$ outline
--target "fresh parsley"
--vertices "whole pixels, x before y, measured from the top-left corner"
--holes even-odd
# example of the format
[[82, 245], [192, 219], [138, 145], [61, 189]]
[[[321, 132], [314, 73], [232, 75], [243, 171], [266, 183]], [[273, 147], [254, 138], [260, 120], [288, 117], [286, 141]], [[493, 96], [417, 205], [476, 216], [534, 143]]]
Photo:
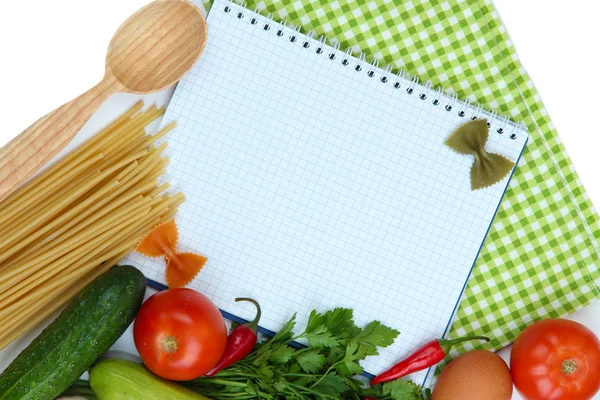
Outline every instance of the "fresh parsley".
[[[349, 399], [362, 400], [365, 395], [382, 400], [421, 400], [425, 398], [419, 386], [407, 380], [400, 380], [368, 388], [356, 377], [364, 372], [360, 362], [369, 356], [378, 356], [378, 348], [390, 346], [399, 334], [397, 330], [388, 327], [376, 321], [370, 323], [363, 328], [357, 327], [353, 319], [353, 313], [351, 309], [338, 308], [322, 314], [315, 311], [311, 313], [305, 331], [297, 335], [293, 333], [296, 323], [296, 316], [292, 317], [273, 338], [257, 344], [253, 352], [240, 362], [220, 372], [212, 378], [205, 377], [183, 384], [190, 388], [214, 400], [243, 399], [275, 400], [290, 399], [306, 400], [311, 399], [318, 400]], [[305, 341], [309, 346], [305, 348], [298, 348], [291, 345], [291, 341]]]

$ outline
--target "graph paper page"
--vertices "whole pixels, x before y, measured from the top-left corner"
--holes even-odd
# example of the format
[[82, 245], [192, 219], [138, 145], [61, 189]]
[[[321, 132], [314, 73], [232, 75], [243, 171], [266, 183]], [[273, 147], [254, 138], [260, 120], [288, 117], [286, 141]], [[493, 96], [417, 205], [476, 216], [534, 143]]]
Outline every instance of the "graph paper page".
[[[459, 117], [459, 102], [448, 112], [444, 106], [454, 101], [431, 90], [424, 101], [418, 97], [427, 90], [417, 85], [411, 95], [406, 90], [411, 83], [363, 63], [360, 71], [355, 70], [359, 60], [352, 58], [343, 66], [344, 53], [327, 46], [318, 54], [320, 43], [227, 1], [217, 0], [208, 16], [210, 37], [203, 57], [178, 87], [162, 124], [177, 120], [178, 126], [168, 139], [171, 159], [167, 178], [188, 197], [176, 218], [180, 231], [180, 249], [202, 252], [210, 261], [190, 286], [208, 295], [221, 309], [249, 320], [254, 315], [252, 306], [234, 304], [235, 297], [252, 297], [259, 301], [264, 309], [261, 326], [275, 331], [297, 311], [300, 330], [312, 309], [325, 310], [340, 306], [354, 309], [358, 325], [377, 320], [402, 332], [394, 345], [363, 364], [368, 372], [379, 373], [430, 339], [444, 336], [482, 243], [508, 183], [508, 178], [485, 190], [470, 191], [469, 171], [474, 158], [455, 153], [443, 144], [448, 135], [477, 111], [466, 107], [466, 117]], [[487, 149], [517, 161], [528, 136], [509, 125], [502, 135], [496, 132], [500, 119], [493, 121]], [[148, 277], [164, 283], [164, 262], [132, 255], [129, 261], [141, 266]], [[412, 377], [422, 382], [425, 372]]]

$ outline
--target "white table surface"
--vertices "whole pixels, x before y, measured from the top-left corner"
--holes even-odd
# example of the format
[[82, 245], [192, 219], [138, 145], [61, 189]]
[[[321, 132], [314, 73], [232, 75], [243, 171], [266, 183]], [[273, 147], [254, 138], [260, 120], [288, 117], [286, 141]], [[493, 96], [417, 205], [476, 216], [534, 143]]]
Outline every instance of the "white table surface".
[[[81, 2], [74, 0], [54, 0], [50, 2], [36, 0], [32, 2], [1, 2], [0, 15], [14, 15], [18, 17], [2, 20], [0, 26], [0, 43], [4, 55], [14, 54], [9, 63], [0, 62], [0, 83], [3, 90], [0, 101], [5, 129], [0, 130], [0, 145], [10, 140], [15, 133], [25, 128], [45, 111], [54, 108], [91, 85], [101, 73], [98, 63], [101, 59], [94, 47], [106, 42], [120, 21], [148, 0], [104, 0], [104, 6], [89, 10], [90, 18], [83, 22], [71, 18], [71, 7], [79, 7], [78, 11], [83, 12]], [[600, 7], [595, 0], [582, 0], [568, 3], [544, 0], [496, 0], [496, 4], [511, 34], [523, 63], [533, 77], [565, 144], [592, 199], [598, 204], [600, 200], [600, 180], [595, 179], [599, 168], [600, 129], [594, 118], [600, 105], [595, 94], [600, 92], [600, 80], [595, 78], [600, 68], [595, 49], [600, 38], [600, 26], [596, 20]], [[129, 95], [116, 95], [109, 100], [93, 118], [78, 138], [78, 143], [140, 98]], [[570, 316], [587, 326], [600, 336], [600, 301]], [[0, 353], [0, 371], [41, 331], [41, 327], [24, 336]], [[130, 329], [115, 345], [116, 350], [135, 352]], [[148, 103], [167, 104], [170, 97], [171, 89], [145, 98]], [[22, 19], [18, 15], [26, 15], [31, 3], [48, 9]], [[70, 72], [55, 63], [56, 59], [74, 63], [77, 73]], [[75, 29], [88, 29], [87, 34], [80, 37], [71, 35]], [[511, 348], [506, 348], [499, 353], [508, 361]], [[69, 47], [78, 45], [78, 55], [71, 56]], [[41, 92], [32, 94], [31, 88], [39, 87]], [[521, 399], [516, 392], [512, 399]], [[40, 57], [46, 65], [40, 66]], [[52, 45], [52, 52], [46, 51]]]
[[[599, 130], [597, 126], [591, 129], [587, 128], [584, 116], [597, 115], [598, 104], [595, 93], [600, 93], [600, 82], [597, 78], [600, 62], [596, 54], [591, 54], [589, 49], [597, 45], [600, 38], [600, 26], [597, 21], [600, 4], [594, 0], [578, 1], [571, 3], [548, 0], [496, 0], [495, 3], [516, 47], [521, 60], [534, 82], [564, 143], [589, 194], [596, 207], [600, 204], [600, 181], [596, 178], [600, 163], [596, 151], [600, 142]], [[569, 318], [584, 324], [600, 336], [600, 302], [596, 302], [590, 306], [575, 313]], [[499, 353], [508, 361], [510, 356], [510, 346]], [[516, 392], [512, 399], [522, 399]], [[541, 16], [533, 22], [534, 15]], [[593, 398], [599, 400], [600, 393]]]

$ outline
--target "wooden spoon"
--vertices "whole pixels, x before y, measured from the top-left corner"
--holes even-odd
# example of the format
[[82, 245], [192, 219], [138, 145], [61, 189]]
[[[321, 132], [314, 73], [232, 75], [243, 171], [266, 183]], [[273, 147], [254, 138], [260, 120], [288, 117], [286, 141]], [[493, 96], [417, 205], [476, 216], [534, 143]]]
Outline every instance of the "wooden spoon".
[[62, 150], [75, 136], [91, 116], [108, 97], [118, 92], [145, 94], [162, 90], [176, 83], [196, 63], [205, 47], [208, 33], [205, 17], [197, 7], [185, 0], [160, 0], [149, 4], [130, 17], [117, 31], [108, 49], [105, 77], [99, 84], [84, 94], [40, 119], [0, 150], [0, 202], [8, 196]]

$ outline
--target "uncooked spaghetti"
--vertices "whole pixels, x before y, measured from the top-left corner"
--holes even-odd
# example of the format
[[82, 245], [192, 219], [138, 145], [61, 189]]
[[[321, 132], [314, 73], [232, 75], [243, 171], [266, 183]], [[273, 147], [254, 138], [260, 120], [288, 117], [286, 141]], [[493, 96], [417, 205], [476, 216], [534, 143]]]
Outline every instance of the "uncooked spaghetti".
[[86, 284], [111, 267], [133, 249], [152, 228], [171, 219], [185, 197], [180, 193], [174, 195], [164, 194], [169, 184], [158, 182], [169, 161], [161, 155], [167, 144], [154, 144], [174, 127], [173, 123], [152, 136], [146, 134], [145, 127], [165, 112], [154, 107], [142, 112], [142, 102], [138, 104], [90, 140], [39, 175], [0, 204], [0, 327], [0, 349], [4, 348], [23, 333], [57, 310], [79, 292]]

